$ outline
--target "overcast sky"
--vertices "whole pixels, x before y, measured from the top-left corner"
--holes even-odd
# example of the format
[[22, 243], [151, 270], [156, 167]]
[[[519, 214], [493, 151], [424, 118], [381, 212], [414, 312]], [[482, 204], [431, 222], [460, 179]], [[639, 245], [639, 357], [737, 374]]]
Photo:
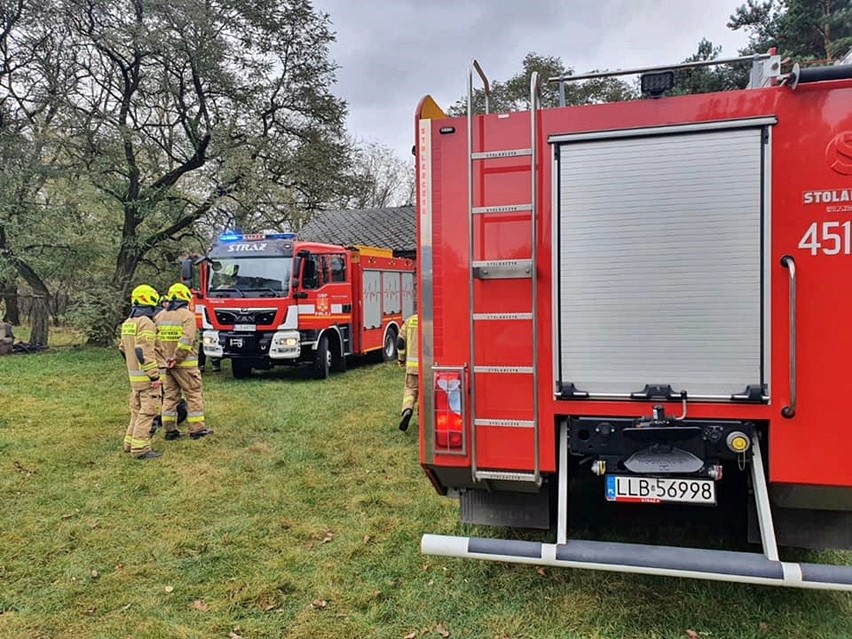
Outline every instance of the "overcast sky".
[[408, 159], [413, 141], [413, 113], [422, 95], [431, 94], [442, 107], [447, 107], [464, 94], [469, 60], [476, 57], [491, 80], [504, 80], [520, 71], [524, 55], [530, 52], [561, 57], [564, 63], [579, 73], [595, 68], [622, 68], [678, 62], [694, 53], [702, 36], [723, 47], [722, 56], [736, 56], [747, 40], [746, 34], [727, 29], [728, 16], [745, 0], [315, 0], [316, 8], [329, 14], [337, 40], [331, 47], [331, 56], [340, 67], [334, 93], [349, 102], [348, 130], [365, 141], [380, 141]]

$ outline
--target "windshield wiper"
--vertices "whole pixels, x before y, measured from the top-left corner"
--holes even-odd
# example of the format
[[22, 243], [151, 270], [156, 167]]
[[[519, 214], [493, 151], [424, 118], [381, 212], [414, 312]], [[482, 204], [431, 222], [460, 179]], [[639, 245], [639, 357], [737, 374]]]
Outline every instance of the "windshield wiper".
[[283, 294], [283, 291], [276, 290], [270, 287], [257, 287], [244, 290], [251, 291], [270, 291], [276, 298], [279, 294]]
[[234, 288], [217, 288], [209, 292], [210, 294], [217, 293], [235, 292], [239, 293], [242, 297], [246, 297], [246, 294], [242, 290]]

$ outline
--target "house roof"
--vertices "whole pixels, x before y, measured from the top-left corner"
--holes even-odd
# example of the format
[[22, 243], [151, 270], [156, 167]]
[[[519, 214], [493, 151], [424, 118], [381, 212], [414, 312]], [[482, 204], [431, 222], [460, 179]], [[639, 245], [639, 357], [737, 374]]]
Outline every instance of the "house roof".
[[411, 206], [347, 210], [335, 210], [319, 212], [305, 225], [297, 235], [300, 240], [337, 244], [347, 246], [358, 244], [392, 249], [396, 253], [415, 253], [417, 245], [415, 209]]

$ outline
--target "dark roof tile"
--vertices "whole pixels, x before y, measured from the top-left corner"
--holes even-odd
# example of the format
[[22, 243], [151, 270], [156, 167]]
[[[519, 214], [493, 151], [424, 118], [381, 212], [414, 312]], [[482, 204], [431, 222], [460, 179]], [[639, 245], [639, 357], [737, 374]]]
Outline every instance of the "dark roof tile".
[[392, 249], [396, 252], [410, 253], [416, 251], [416, 226], [415, 209], [411, 206], [348, 210], [335, 210], [319, 212], [302, 228], [298, 235], [300, 240], [337, 244], [345, 246], [359, 244]]

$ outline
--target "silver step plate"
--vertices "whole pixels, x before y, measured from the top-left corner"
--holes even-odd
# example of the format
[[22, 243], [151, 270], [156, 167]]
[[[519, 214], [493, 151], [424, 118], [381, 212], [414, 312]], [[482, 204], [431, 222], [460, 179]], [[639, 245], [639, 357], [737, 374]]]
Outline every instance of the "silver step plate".
[[473, 261], [473, 274], [475, 278], [483, 280], [492, 279], [528, 279], [532, 277], [532, 261], [528, 259], [524, 260], [500, 260], [478, 261]]
[[521, 212], [526, 212], [528, 213], [532, 211], [532, 204], [517, 204], [515, 205], [501, 205], [478, 207], [474, 207], [472, 210], [472, 214], [495, 214]]
[[477, 426], [506, 427], [515, 428], [534, 428], [536, 423], [532, 420], [495, 419], [474, 419], [474, 425]]
[[525, 148], [523, 149], [512, 149], [478, 152], [472, 153], [470, 157], [472, 160], [495, 159], [515, 157], [531, 156], [533, 151], [529, 148]]
[[478, 480], [503, 480], [508, 481], [535, 482], [536, 480], [534, 473], [511, 472], [501, 471], [477, 471], [475, 475]]

